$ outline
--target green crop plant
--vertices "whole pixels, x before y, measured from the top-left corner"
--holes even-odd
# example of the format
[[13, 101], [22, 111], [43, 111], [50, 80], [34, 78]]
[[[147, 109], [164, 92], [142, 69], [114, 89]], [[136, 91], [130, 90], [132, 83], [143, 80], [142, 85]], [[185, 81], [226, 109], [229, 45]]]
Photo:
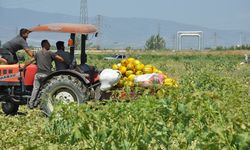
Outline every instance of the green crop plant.
[[[139, 95], [132, 97], [126, 97], [122, 100], [114, 96], [109, 99], [104, 101], [90, 102], [78, 106], [74, 104], [66, 105], [59, 105], [51, 117], [49, 118], [44, 117], [39, 110], [29, 110], [23, 105], [18, 116], [5, 116], [0, 112], [0, 118], [1, 122], [0, 127], [0, 149], [109, 149], [195, 149], [206, 149], [217, 150], [225, 149], [233, 150], [237, 149], [248, 150], [250, 146], [250, 65], [238, 65], [241, 60], [241, 56], [235, 55], [217, 55], [194, 53], [189, 53], [161, 54], [155, 53], [141, 53], [138, 59], [146, 64], [153, 64], [173, 78], [177, 80], [178, 84], [178, 88], [167, 88], [160, 91], [158, 95], [149, 90], [137, 88], [135, 93]], [[114, 62], [107, 62], [102, 59], [103, 54], [89, 54], [91, 64], [96, 64], [101, 68], [110, 68]], [[120, 90], [116, 90], [112, 93], [119, 95]], [[131, 56], [138, 55], [132, 53]]]

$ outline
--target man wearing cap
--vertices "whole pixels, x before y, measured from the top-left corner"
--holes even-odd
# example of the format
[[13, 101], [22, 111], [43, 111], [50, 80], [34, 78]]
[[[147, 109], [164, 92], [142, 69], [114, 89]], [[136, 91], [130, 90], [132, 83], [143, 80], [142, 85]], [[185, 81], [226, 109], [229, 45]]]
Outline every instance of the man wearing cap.
[[0, 62], [6, 64], [14, 64], [18, 62], [18, 59], [16, 53], [18, 51], [24, 49], [27, 54], [31, 57], [33, 57], [33, 53], [29, 48], [26, 39], [27, 39], [30, 32], [28, 29], [23, 28], [22, 30], [21, 28], [19, 35], [16, 36], [16, 37], [2, 45], [2, 48], [0, 50]]
[[60, 41], [56, 42], [57, 51], [56, 54], [60, 56], [65, 60], [62, 62], [57, 61], [55, 62], [56, 68], [57, 71], [62, 70], [69, 69], [70, 67], [70, 65], [72, 62], [70, 55], [70, 53], [69, 52], [65, 52], [65, 48], [64, 43], [63, 41]]

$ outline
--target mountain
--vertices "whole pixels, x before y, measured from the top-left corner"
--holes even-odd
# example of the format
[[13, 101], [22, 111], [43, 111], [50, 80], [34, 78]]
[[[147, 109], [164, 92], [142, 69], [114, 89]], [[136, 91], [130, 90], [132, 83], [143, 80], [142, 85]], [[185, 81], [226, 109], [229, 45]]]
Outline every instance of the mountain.
[[[100, 23], [101, 30], [98, 39], [90, 37], [90, 42], [97, 43], [106, 48], [111, 48], [115, 47], [124, 48], [129, 46], [135, 48], [140, 48], [144, 47], [146, 40], [152, 35], [159, 33], [165, 38], [168, 48], [174, 48], [176, 41], [176, 33], [179, 31], [203, 31], [204, 35], [204, 47], [212, 47], [216, 44], [222, 46], [230, 46], [240, 44], [250, 43], [247, 38], [250, 36], [250, 31], [223, 30], [211, 29], [210, 28], [193, 25], [184, 24], [171, 21], [154, 19], [142, 18], [115, 18], [102, 16]], [[61, 23], [65, 22], [70, 23], [78, 23], [80, 17], [63, 14], [48, 13], [42, 12], [33, 11], [28, 9], [14, 8], [6, 8], [0, 7], [0, 39], [4, 42], [14, 37], [17, 33], [20, 28], [27, 27], [31, 27], [39, 24], [54, 23]], [[67, 40], [68, 36], [64, 34], [40, 33], [32, 33], [30, 37], [28, 42], [33, 45], [38, 45], [42, 39], [49, 39], [53, 43], [58, 40]], [[183, 41], [184, 47], [190, 48], [197, 47], [197, 38], [186, 37]], [[89, 18], [89, 23], [96, 24], [97, 17]]]

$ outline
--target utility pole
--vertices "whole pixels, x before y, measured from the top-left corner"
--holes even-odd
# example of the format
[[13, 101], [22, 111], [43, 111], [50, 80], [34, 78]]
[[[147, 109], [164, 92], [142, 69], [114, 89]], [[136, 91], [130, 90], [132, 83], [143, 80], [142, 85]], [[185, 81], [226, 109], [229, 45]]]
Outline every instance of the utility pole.
[[240, 34], [240, 38], [239, 45], [242, 46], [242, 31]]
[[[76, 41], [80, 44], [77, 45], [80, 47], [81, 53], [81, 57], [80, 55], [81, 60], [81, 64], [85, 64], [87, 62], [86, 47], [87, 34], [81, 34], [77, 36], [76, 35], [77, 39]], [[80, 23], [83, 24], [87, 24], [88, 22], [88, 11], [87, 0], [81, 0], [80, 9]]]
[[18, 35], [19, 34], [18, 27], [16, 27], [16, 34]]
[[101, 15], [97, 15], [97, 25], [98, 35], [96, 43], [97, 49], [100, 49], [102, 34], [102, 16]]
[[216, 50], [217, 46], [217, 33], [215, 31], [214, 36], [214, 47]]
[[246, 35], [244, 35], [243, 38], [243, 45], [247, 45], [246, 39]]
[[88, 22], [88, 11], [87, 0], [81, 0], [80, 9], [80, 23], [85, 24], [89, 23]]
[[158, 23], [158, 30], [157, 28], [158, 32], [158, 35], [160, 35], [161, 31], [161, 25], [162, 24]]
[[174, 50], [178, 49], [176, 47], [176, 35], [173, 35], [172, 40], [173, 38], [173, 44], [172, 49]]

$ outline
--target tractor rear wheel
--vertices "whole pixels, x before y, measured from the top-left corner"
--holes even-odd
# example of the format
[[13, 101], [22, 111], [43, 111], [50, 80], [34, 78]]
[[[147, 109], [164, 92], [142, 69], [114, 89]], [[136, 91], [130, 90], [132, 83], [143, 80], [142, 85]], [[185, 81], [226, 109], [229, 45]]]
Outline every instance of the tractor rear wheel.
[[14, 103], [10, 101], [6, 101], [2, 103], [2, 108], [3, 112], [7, 115], [16, 115], [18, 111], [19, 105]]
[[51, 79], [44, 84], [41, 89], [38, 96], [38, 102], [40, 103], [40, 107], [45, 114], [49, 116], [53, 111], [54, 110], [54, 106], [59, 103], [63, 103], [65, 104], [73, 102], [80, 103], [82, 103], [90, 98], [90, 93], [85, 83], [81, 81], [75, 77], [68, 75], [59, 75], [61, 76], [56, 76]]

